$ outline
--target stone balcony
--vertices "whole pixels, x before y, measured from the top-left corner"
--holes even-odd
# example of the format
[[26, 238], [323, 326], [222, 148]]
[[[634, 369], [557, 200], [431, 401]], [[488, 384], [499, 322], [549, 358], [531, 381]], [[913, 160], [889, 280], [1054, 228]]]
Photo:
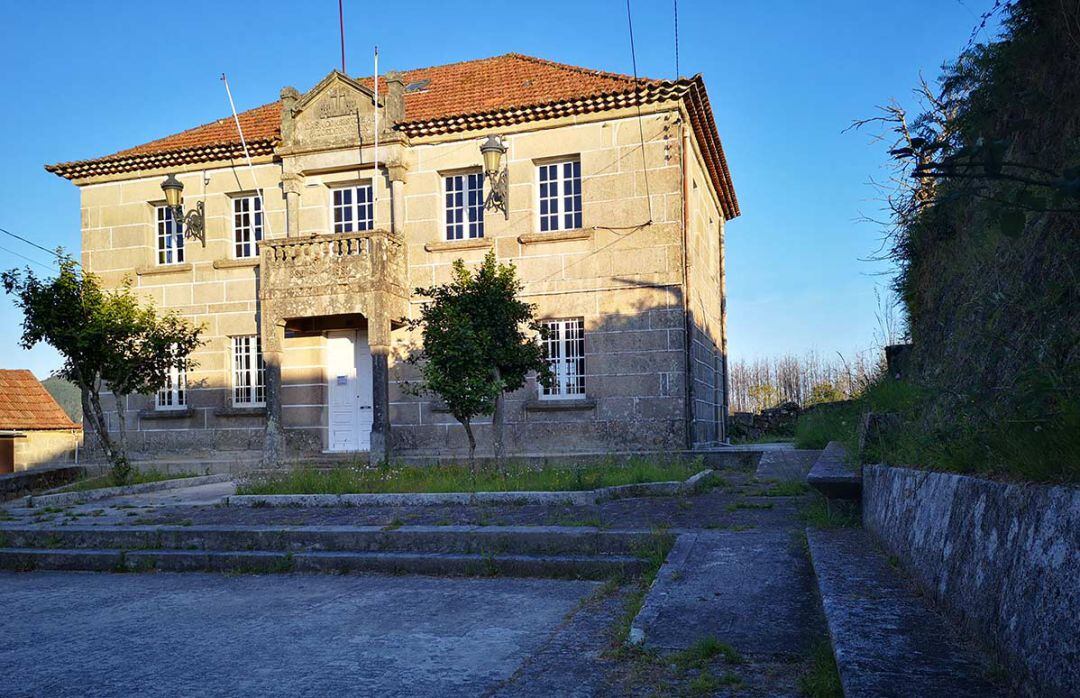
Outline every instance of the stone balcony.
[[376, 314], [404, 315], [408, 295], [407, 286], [406, 247], [398, 237], [384, 230], [281, 238], [262, 241], [261, 250], [260, 299], [266, 309], [273, 308], [272, 314], [278, 318], [309, 317], [350, 313], [360, 313], [370, 318]]

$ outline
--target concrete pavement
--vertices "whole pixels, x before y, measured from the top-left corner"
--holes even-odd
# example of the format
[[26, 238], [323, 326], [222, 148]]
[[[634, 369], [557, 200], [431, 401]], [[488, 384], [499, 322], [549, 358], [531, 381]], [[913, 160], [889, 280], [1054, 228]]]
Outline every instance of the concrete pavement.
[[508, 679], [597, 585], [591, 582], [505, 579], [438, 579], [425, 577], [269, 575], [48, 573], [0, 573], [4, 610], [0, 624], [0, 696], [176, 696], [316, 695], [409, 696], [481, 695]]

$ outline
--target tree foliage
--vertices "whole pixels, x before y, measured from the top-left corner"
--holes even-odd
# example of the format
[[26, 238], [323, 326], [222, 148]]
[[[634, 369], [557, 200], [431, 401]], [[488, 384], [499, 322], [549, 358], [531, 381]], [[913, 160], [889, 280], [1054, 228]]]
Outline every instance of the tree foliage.
[[470, 447], [470, 461], [474, 459], [476, 444], [471, 422], [480, 415], [493, 415], [493, 448], [495, 457], [500, 458], [502, 449], [502, 401], [504, 393], [524, 388], [528, 374], [535, 371], [540, 381], [547, 384], [550, 375], [539, 338], [544, 328], [535, 320], [535, 306], [517, 298], [522, 288], [513, 265], [497, 262], [494, 252], [489, 252], [475, 271], [470, 271], [461, 259], [454, 261], [451, 280], [445, 284], [417, 289], [418, 294], [431, 300], [423, 305], [420, 316], [410, 324], [422, 334], [422, 348], [410, 357], [410, 361], [419, 366], [423, 381], [415, 390], [438, 394], [450, 412], [465, 428]]
[[[133, 394], [153, 394], [168, 383], [170, 369], [175, 367], [186, 371], [195, 365], [189, 356], [200, 343], [201, 327], [194, 327], [174, 313], [159, 315], [152, 305], [142, 305], [127, 282], [115, 290], [104, 290], [94, 275], [80, 272], [76, 262], [60, 250], [59, 274], [52, 278], [38, 277], [31, 269], [3, 271], [2, 280], [6, 292], [13, 295], [24, 316], [20, 343], [26, 350], [44, 341], [59, 352], [65, 361], [57, 375], [75, 384], [81, 390], [83, 410], [114, 470], [114, 478], [121, 484], [131, 475], [126, 452], [125, 405], [127, 396]], [[100, 392], [106, 387], [113, 393], [118, 415], [118, 432], [116, 440], [110, 435]]]

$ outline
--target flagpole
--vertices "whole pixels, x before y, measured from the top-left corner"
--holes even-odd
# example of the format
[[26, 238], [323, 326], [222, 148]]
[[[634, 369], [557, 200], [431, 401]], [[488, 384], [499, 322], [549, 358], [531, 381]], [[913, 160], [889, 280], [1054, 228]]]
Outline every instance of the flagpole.
[[379, 157], [379, 74], [378, 62], [379, 56], [377, 44], [374, 48], [374, 100], [375, 104], [374, 115], [374, 163], [373, 188], [373, 203], [377, 205], [378, 197]]
[[[224, 82], [234, 121], [238, 131], [248, 167], [253, 179], [253, 185], [258, 195], [260, 206], [263, 216], [263, 223], [266, 229], [266, 238], [272, 237], [270, 223], [270, 219], [266, 209], [266, 202], [262, 188], [258, 186], [258, 181], [254, 170], [251, 156], [242, 130], [229, 84], [225, 73], [221, 73], [221, 80]], [[254, 212], [252, 214], [254, 218]]]
[[343, 0], [339, 0], [339, 25], [340, 33], [341, 55], [341, 71], [343, 74], [347, 74], [346, 68], [345, 47], [345, 37], [343, 17]]

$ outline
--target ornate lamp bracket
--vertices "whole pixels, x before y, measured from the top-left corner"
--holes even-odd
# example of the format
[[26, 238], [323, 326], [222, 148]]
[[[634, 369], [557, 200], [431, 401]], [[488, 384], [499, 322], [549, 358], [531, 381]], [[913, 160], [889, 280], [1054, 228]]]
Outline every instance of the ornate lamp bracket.
[[489, 173], [485, 175], [488, 182], [488, 192], [485, 202], [485, 210], [501, 210], [504, 214], [504, 218], [508, 220], [509, 216], [509, 195], [508, 172], [506, 168], [497, 173]]
[[182, 229], [185, 239], [198, 239], [204, 248], [206, 247], [205, 228], [205, 208], [203, 200], [195, 204], [195, 209], [188, 211], [185, 215], [181, 204], [171, 208], [173, 219], [175, 221], [182, 221]]
[[503, 157], [508, 149], [503, 139], [495, 135], [490, 135], [479, 148], [483, 159], [483, 167], [485, 179], [488, 184], [488, 194], [485, 200], [485, 210], [502, 210], [505, 218], [509, 219], [509, 195], [508, 166], [502, 166]]

